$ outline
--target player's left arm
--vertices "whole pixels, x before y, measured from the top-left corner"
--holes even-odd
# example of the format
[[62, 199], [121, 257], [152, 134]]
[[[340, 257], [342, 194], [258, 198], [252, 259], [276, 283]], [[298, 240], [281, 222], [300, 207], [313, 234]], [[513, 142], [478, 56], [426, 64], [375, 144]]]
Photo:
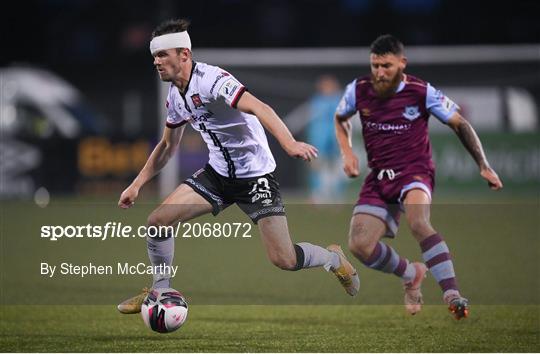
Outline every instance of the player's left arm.
[[491, 189], [496, 190], [500, 190], [503, 186], [502, 182], [495, 171], [491, 168], [487, 159], [480, 140], [473, 127], [460, 113], [456, 111], [451, 116], [447, 123], [454, 131], [459, 138], [461, 142], [471, 155], [479, 167], [481, 176], [487, 181]]
[[295, 140], [295, 139], [285, 124], [271, 107], [258, 99], [253, 95], [246, 91], [242, 95], [238, 101], [236, 108], [242, 112], [255, 115], [264, 127], [266, 129], [275, 137], [289, 156], [294, 157], [301, 158], [306, 161], [310, 161], [316, 158], [318, 153], [317, 149], [313, 146], [309, 144]]

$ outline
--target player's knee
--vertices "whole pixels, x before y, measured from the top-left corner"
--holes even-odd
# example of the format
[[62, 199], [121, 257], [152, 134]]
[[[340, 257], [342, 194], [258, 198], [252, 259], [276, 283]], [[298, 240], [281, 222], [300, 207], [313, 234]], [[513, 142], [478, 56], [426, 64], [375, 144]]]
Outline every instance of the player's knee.
[[274, 254], [269, 256], [270, 260], [274, 265], [283, 270], [295, 270], [296, 268], [297, 260], [296, 262], [296, 257], [287, 256], [282, 254]]
[[349, 250], [357, 257], [363, 260], [368, 259], [373, 248], [372, 241], [368, 237], [359, 235], [352, 235], [349, 237], [348, 244]]
[[421, 218], [416, 218], [412, 219], [408, 219], [408, 223], [411, 230], [411, 231], [415, 237], [426, 237], [434, 233], [434, 231], [429, 221], [425, 220]]
[[157, 212], [152, 212], [149, 216], [147, 220], [147, 226], [152, 226], [157, 227], [162, 226], [166, 226], [167, 224], [163, 217]]

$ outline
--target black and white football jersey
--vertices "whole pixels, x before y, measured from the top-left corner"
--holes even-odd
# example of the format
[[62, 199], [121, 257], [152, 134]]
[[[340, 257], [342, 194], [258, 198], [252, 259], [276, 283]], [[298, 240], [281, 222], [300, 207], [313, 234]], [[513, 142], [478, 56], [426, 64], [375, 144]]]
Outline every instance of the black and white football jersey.
[[193, 62], [192, 73], [186, 89], [185, 94], [180, 93], [177, 87], [171, 84], [168, 94], [167, 103], [167, 126], [172, 129], [189, 122], [194, 129], [200, 132], [209, 149], [209, 164], [221, 175], [232, 178], [246, 178], [264, 175], [275, 170], [276, 164], [273, 156], [269, 148], [264, 129], [256, 116], [235, 109], [238, 101], [247, 88], [243, 85], [228, 72], [216, 66]]

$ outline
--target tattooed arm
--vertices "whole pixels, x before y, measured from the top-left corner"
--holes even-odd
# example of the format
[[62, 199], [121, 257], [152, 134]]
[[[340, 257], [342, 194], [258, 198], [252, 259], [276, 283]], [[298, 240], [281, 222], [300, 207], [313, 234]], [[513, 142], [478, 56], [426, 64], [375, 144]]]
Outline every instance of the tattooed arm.
[[447, 123], [454, 131], [473, 158], [479, 167], [481, 176], [487, 181], [491, 189], [498, 190], [503, 187], [502, 183], [497, 174], [490, 166], [484, 153], [480, 139], [471, 125], [466, 119], [456, 112]]

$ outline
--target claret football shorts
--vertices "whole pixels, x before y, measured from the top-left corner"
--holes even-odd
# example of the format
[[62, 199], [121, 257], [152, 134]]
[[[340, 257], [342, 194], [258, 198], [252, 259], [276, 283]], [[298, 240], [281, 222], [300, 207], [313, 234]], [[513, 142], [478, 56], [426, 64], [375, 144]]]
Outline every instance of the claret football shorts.
[[418, 169], [406, 169], [401, 171], [395, 170], [372, 170], [365, 180], [360, 193], [359, 198], [353, 210], [353, 215], [358, 214], [367, 214], [372, 215], [382, 220], [387, 226], [386, 237], [395, 237], [398, 230], [400, 215], [404, 210], [403, 203], [407, 193], [411, 190], [418, 189], [425, 191], [431, 199], [431, 197], [434, 186], [434, 171], [422, 169], [420, 173]]

